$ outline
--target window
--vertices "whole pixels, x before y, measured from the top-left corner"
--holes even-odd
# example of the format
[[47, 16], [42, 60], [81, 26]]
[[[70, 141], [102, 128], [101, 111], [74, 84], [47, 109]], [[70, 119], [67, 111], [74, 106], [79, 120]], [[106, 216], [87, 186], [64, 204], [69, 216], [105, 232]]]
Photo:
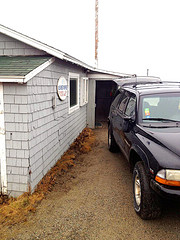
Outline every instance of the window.
[[[143, 121], [148, 122], [148, 119], [154, 119], [153, 121], [156, 122], [158, 121], [159, 122], [158, 118], [161, 119], [161, 118], [168, 119], [176, 121], [180, 121], [180, 97], [178, 93], [172, 93], [166, 94], [168, 93], [164, 93], [160, 94], [148, 95], [141, 97], [142, 101], [141, 106], [141, 119], [142, 117]], [[155, 119], [156, 117], [157, 119], [156, 121]]]
[[112, 104], [115, 108], [119, 102], [120, 97], [120, 95], [121, 97], [120, 92], [115, 98]]
[[70, 73], [69, 76], [69, 111], [70, 113], [79, 108], [79, 76], [78, 74]]
[[131, 97], [128, 103], [126, 108], [125, 115], [129, 116], [130, 117], [134, 116], [135, 112], [135, 107], [136, 103], [135, 96]]
[[127, 91], [122, 97], [120, 100], [120, 103], [119, 108], [120, 112], [124, 112], [124, 110], [129, 99], [129, 94], [128, 96]]
[[114, 107], [118, 107], [119, 103], [120, 103], [122, 98], [123, 98], [124, 90], [119, 90], [121, 91], [117, 91], [115, 94], [115, 96], [112, 104]]
[[80, 105], [82, 106], [86, 104], [87, 102], [88, 104], [88, 78], [81, 78], [81, 92]]

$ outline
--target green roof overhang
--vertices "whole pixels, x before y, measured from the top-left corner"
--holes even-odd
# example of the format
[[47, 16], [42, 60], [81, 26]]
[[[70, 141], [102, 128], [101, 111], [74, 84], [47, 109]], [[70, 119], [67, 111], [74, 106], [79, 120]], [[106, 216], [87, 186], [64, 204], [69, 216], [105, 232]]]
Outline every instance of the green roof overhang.
[[0, 56], [0, 82], [14, 82], [25, 83], [44, 69], [48, 66], [53, 62], [54, 62], [55, 58], [50, 56]]

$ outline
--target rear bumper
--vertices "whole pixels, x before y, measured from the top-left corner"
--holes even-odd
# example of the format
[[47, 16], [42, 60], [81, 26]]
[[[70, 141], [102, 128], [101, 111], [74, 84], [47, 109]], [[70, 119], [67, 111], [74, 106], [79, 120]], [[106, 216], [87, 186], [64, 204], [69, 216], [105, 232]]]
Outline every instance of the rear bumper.
[[155, 181], [156, 180], [151, 179], [150, 184], [151, 188], [159, 195], [164, 198], [176, 200], [180, 200], [180, 189], [174, 189], [160, 184]]

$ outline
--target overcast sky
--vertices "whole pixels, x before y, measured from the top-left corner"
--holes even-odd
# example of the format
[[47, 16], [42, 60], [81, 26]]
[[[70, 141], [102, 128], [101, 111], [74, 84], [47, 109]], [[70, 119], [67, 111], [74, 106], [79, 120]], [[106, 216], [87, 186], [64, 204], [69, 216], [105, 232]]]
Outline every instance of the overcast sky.
[[[180, 27], [179, 0], [99, 0], [99, 68], [124, 73], [135, 73], [139, 75], [146, 75], [149, 68], [149, 75], [154, 75], [159, 76], [165, 80], [180, 80], [179, 72], [180, 64]], [[95, 14], [95, 0], [33, 0], [29, 1], [21, 0], [0, 0], [1, 11], [0, 18], [0, 24], [4, 25], [59, 49], [91, 65], [94, 65], [94, 51], [95, 46], [94, 42]]]

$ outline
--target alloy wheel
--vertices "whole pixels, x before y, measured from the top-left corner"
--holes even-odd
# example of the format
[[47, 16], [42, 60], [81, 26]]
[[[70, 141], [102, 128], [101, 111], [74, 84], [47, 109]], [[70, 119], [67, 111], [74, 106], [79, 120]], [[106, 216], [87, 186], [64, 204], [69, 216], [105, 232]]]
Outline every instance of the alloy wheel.
[[135, 200], [137, 205], [140, 206], [141, 202], [141, 188], [140, 179], [138, 173], [136, 173], [134, 184], [134, 190]]

